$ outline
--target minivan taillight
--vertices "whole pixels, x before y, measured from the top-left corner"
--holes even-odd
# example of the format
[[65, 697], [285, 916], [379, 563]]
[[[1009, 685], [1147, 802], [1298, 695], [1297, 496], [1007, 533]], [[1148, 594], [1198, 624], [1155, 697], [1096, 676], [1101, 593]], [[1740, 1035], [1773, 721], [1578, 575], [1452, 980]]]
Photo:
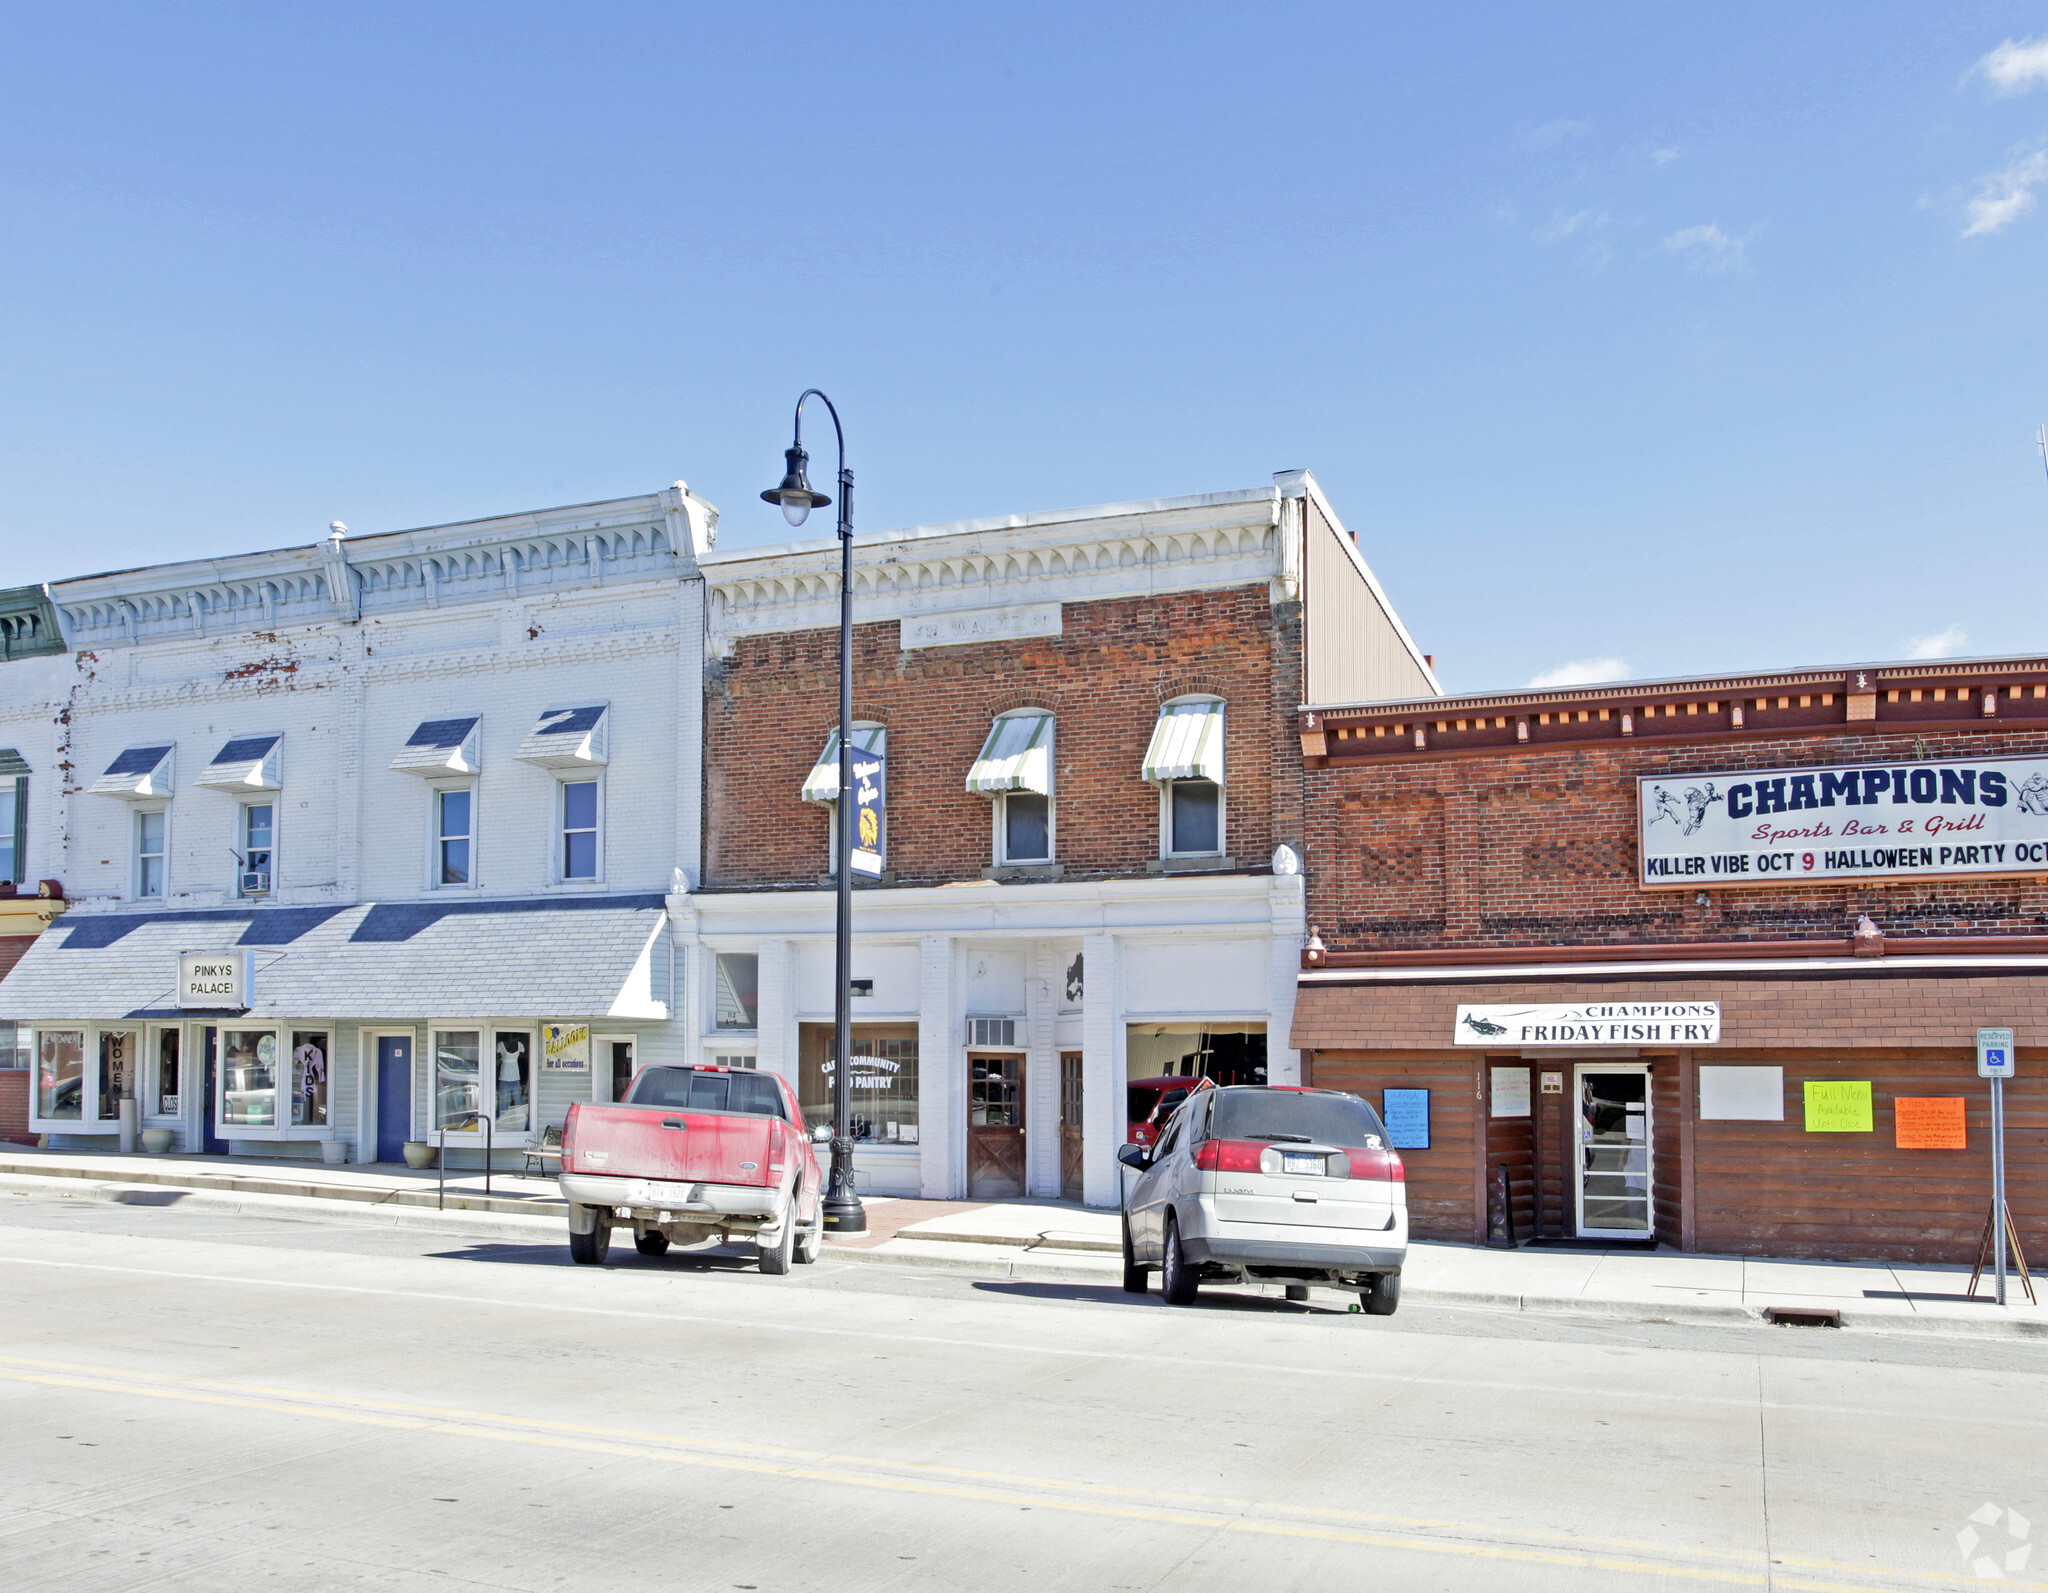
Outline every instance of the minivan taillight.
[[1370, 1178], [1405, 1183], [1405, 1170], [1403, 1162], [1397, 1152], [1385, 1149], [1355, 1148], [1348, 1151], [1352, 1177], [1357, 1178]]
[[1241, 1172], [1260, 1172], [1261, 1157], [1266, 1145], [1257, 1142], [1210, 1139], [1196, 1150], [1194, 1161], [1198, 1169], [1208, 1171]]

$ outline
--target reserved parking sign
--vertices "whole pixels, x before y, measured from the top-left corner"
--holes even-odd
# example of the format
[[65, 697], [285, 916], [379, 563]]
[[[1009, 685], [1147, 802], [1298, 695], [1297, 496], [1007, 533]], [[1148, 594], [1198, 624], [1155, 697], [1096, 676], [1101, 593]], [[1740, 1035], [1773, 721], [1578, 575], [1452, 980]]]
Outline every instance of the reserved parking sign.
[[2010, 1028], [1980, 1028], [1977, 1032], [1977, 1073], [1981, 1078], [2011, 1078], [2015, 1076], [2013, 1032]]

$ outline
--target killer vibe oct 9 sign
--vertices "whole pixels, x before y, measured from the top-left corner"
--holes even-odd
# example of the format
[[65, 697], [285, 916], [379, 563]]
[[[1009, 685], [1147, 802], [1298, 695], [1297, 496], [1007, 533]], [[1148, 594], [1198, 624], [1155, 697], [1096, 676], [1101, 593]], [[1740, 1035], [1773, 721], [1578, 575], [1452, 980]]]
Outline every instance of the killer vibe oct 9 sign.
[[2048, 869], [2048, 758], [2016, 758], [1732, 771], [1638, 778], [1640, 882], [1646, 889], [1722, 884], [1780, 884], [1804, 878], [1874, 878], [2013, 873]]

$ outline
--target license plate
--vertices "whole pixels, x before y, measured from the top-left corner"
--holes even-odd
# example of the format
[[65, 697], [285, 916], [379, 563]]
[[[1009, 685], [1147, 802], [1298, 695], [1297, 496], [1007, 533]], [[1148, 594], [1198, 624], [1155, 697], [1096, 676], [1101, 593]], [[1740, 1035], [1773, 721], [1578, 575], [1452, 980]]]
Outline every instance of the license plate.
[[695, 1187], [690, 1184], [643, 1180], [635, 1180], [630, 1182], [627, 1205], [672, 1207], [691, 1203]]
[[1325, 1159], [1321, 1154], [1282, 1153], [1282, 1169], [1283, 1173], [1322, 1175], [1326, 1170]]

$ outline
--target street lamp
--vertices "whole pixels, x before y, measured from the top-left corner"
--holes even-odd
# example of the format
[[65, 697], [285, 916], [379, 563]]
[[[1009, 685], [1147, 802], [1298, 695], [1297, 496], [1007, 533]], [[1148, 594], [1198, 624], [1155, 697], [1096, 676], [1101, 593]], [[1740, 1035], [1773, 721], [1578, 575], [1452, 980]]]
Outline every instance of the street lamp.
[[812, 489], [804, 473], [808, 456], [801, 443], [801, 417], [805, 400], [816, 395], [832, 415], [839, 452], [839, 511], [837, 532], [841, 546], [839, 750], [836, 868], [835, 1064], [832, 1083], [832, 1129], [828, 1181], [823, 1203], [824, 1228], [841, 1234], [866, 1232], [865, 1212], [855, 1189], [850, 1128], [851, 1048], [850, 1032], [852, 781], [852, 630], [851, 621], [852, 473], [846, 468], [843, 429], [835, 407], [823, 392], [808, 388], [798, 400], [784, 478], [778, 486], [761, 494], [762, 500], [779, 505], [790, 526], [801, 526], [812, 509], [828, 506], [833, 499]]

